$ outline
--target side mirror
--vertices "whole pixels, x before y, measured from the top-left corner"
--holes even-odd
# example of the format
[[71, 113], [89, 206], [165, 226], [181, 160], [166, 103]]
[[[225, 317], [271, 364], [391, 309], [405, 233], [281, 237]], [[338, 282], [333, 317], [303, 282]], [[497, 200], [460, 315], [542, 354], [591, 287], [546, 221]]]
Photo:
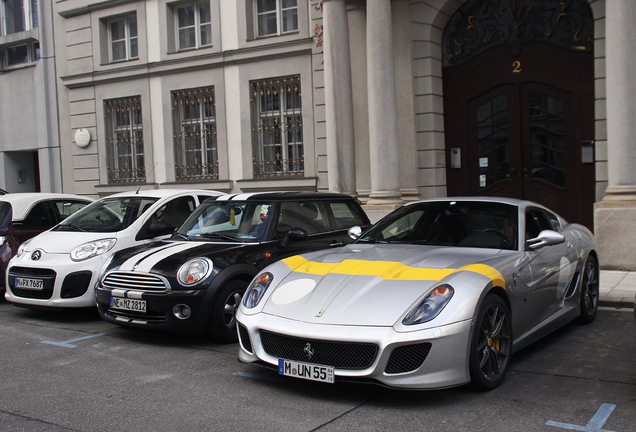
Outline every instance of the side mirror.
[[544, 230], [540, 232], [538, 237], [531, 239], [527, 240], [526, 244], [528, 249], [535, 250], [543, 247], [553, 245], [560, 244], [565, 242], [565, 237], [561, 234], [555, 231], [551, 230]]
[[359, 226], [354, 226], [350, 228], [349, 228], [347, 233], [350, 238], [354, 240], [358, 239], [361, 236], [362, 232], [362, 228]]
[[287, 234], [281, 243], [281, 246], [286, 247], [288, 246], [290, 242], [294, 241], [295, 242], [304, 240], [307, 236], [307, 232], [304, 230], [300, 228], [292, 228]]

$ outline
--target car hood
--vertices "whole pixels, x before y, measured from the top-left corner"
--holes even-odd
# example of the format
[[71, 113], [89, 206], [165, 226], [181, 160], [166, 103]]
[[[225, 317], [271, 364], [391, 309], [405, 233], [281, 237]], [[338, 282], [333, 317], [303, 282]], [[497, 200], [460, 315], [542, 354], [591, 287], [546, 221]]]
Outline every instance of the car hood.
[[76, 247], [85, 243], [101, 239], [116, 238], [118, 233], [103, 233], [81, 232], [55, 231], [46, 231], [32, 238], [27, 248], [27, 251], [32, 251], [36, 249], [41, 249], [47, 253], [56, 254], [68, 254]]
[[441, 281], [451, 283], [462, 274], [475, 273], [494, 280], [503, 277], [496, 269], [483, 263], [492, 260], [502, 251], [469, 248], [402, 245], [373, 245], [355, 244], [346, 247], [337, 252], [325, 251], [288, 258], [282, 261], [291, 270], [272, 291], [263, 308], [264, 313], [300, 321], [321, 324], [348, 325], [392, 326]]

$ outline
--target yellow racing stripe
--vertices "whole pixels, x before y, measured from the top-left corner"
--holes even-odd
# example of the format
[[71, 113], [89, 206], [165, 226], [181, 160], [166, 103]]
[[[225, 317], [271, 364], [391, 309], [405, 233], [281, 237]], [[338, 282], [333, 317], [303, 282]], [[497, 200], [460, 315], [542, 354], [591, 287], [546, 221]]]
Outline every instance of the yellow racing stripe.
[[458, 269], [449, 269], [410, 267], [398, 262], [382, 261], [371, 261], [347, 259], [336, 263], [322, 263], [309, 261], [300, 256], [293, 256], [282, 260], [292, 271], [323, 276], [329, 273], [334, 273], [350, 275], [376, 276], [388, 280], [433, 280], [438, 281], [454, 273], [462, 271], [470, 271], [484, 276], [492, 280], [494, 285], [505, 288], [504, 278], [499, 271], [490, 266], [482, 264], [471, 264]]

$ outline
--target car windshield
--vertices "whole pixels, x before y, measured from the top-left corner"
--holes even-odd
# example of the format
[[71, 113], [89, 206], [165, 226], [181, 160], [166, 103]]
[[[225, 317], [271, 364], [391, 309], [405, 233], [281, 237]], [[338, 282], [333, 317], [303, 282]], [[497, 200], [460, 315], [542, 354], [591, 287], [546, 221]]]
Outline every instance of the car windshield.
[[117, 232], [127, 228], [155, 203], [159, 199], [152, 197], [116, 197], [112, 198], [105, 198], [95, 202], [74, 213], [54, 228], [54, 231], [109, 232]]
[[518, 229], [517, 206], [500, 203], [465, 201], [424, 202], [405, 206], [371, 228], [358, 241], [389, 243], [396, 242], [400, 243], [504, 249], [513, 250], [517, 248]]
[[6, 202], [0, 202], [0, 229], [6, 230], [10, 227], [12, 219], [12, 207], [10, 203]]
[[176, 236], [193, 240], [262, 241], [266, 239], [274, 213], [272, 203], [246, 202], [236, 202], [215, 201], [202, 203], [176, 232]]

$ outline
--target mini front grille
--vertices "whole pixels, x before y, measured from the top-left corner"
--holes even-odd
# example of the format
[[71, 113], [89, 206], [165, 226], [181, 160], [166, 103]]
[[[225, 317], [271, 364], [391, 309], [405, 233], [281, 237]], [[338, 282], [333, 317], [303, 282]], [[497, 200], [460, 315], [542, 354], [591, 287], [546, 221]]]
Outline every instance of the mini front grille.
[[260, 335], [263, 347], [268, 355], [277, 358], [332, 366], [338, 369], [360, 370], [368, 368], [373, 364], [378, 352], [378, 346], [371, 343], [358, 343], [331, 341], [303, 338], [292, 337], [267, 331], [261, 330]]
[[114, 272], [108, 274], [103, 281], [103, 287], [111, 289], [127, 289], [149, 291], [165, 291], [167, 284], [162, 278], [151, 274], [144, 273], [122, 272]]
[[425, 360], [431, 348], [431, 343], [422, 343], [418, 344], [400, 346], [394, 349], [385, 368], [385, 373], [390, 374], [395, 374], [411, 372], [419, 368]]

